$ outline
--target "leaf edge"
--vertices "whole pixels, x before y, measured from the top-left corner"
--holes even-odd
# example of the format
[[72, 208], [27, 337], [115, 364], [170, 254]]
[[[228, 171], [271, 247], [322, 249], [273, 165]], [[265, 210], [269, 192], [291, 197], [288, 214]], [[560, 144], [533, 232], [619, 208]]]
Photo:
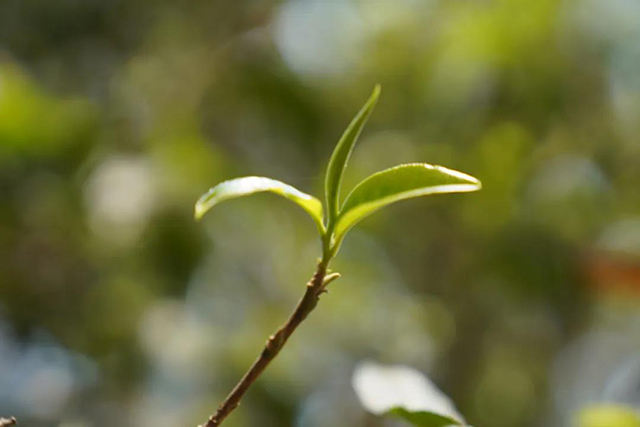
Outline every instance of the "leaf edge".
[[[381, 91], [381, 84], [376, 84], [371, 94], [365, 103], [351, 121], [341, 136], [333, 151], [327, 166], [325, 177], [325, 196], [327, 207], [327, 215], [329, 223], [333, 223], [337, 219], [340, 208], [340, 203], [339, 199], [343, 175], [356, 143], [380, 97]], [[344, 159], [341, 165], [337, 166], [338, 157], [342, 155], [344, 152]], [[335, 170], [340, 170], [334, 183], [332, 179], [335, 175], [331, 172]], [[347, 142], [349, 136], [355, 132], [350, 144]]]
[[[215, 206], [225, 201], [248, 196], [259, 193], [269, 192], [280, 196], [290, 200], [306, 212], [312, 219], [316, 225], [320, 233], [324, 235], [325, 229], [323, 222], [324, 216], [322, 202], [313, 196], [303, 192], [292, 186], [281, 181], [270, 178], [259, 176], [244, 176], [223, 181], [212, 187], [197, 200], [194, 206], [194, 219], [198, 221]], [[261, 181], [264, 185], [265, 180], [274, 186], [269, 187], [265, 186], [253, 190], [227, 196], [210, 203], [216, 190], [225, 185], [227, 185], [245, 180], [257, 180]], [[315, 210], [298, 201], [296, 198], [311, 201], [316, 205]], [[288, 190], [288, 193], [281, 190]]]
[[[346, 197], [341, 210], [336, 218], [334, 232], [336, 237], [336, 241], [341, 241], [345, 234], [354, 226], [368, 215], [364, 215], [341, 229], [340, 224], [347, 214], [361, 207], [364, 208], [373, 204], [380, 205], [379, 207], [372, 210], [369, 214], [373, 213], [382, 208], [398, 201], [430, 195], [437, 194], [464, 193], [478, 191], [482, 189], [482, 182], [477, 178], [468, 174], [442, 166], [425, 163], [416, 162], [412, 163], [401, 164], [373, 173], [364, 179], [354, 187]], [[405, 167], [410, 167], [413, 166], [421, 166], [442, 171], [451, 176], [456, 176], [467, 181], [469, 183], [447, 184], [425, 187], [403, 192], [380, 199], [379, 198], [377, 203], [364, 203], [348, 209], [348, 202], [352, 195], [360, 188], [371, 180], [376, 178], [381, 175]], [[399, 194], [403, 195], [398, 197]]]

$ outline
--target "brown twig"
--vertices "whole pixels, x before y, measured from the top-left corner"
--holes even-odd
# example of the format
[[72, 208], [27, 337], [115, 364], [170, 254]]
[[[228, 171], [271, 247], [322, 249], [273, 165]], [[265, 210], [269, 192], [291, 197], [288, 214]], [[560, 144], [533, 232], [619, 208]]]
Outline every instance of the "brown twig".
[[327, 261], [323, 260], [319, 263], [314, 275], [307, 285], [305, 293], [299, 302], [296, 308], [285, 324], [269, 337], [261, 354], [234, 388], [217, 410], [215, 414], [211, 416], [207, 422], [198, 427], [218, 427], [229, 414], [239, 406], [242, 397], [284, 346], [290, 336], [316, 306], [320, 296], [324, 292], [327, 285], [338, 277], [337, 273], [327, 275]]
[[10, 426], [17, 425], [17, 421], [15, 417], [10, 417], [12, 418], [7, 419], [0, 417], [0, 427], [5, 427]]

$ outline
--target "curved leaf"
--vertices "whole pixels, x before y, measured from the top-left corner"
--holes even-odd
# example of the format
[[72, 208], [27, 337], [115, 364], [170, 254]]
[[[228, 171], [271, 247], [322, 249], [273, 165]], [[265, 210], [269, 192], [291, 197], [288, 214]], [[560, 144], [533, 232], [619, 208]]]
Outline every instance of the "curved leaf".
[[376, 85], [370, 97], [349, 125], [341, 137], [333, 152], [330, 160], [328, 166], [325, 179], [325, 188], [329, 221], [332, 224], [337, 216], [339, 207], [339, 196], [342, 177], [353, 148], [360, 134], [378, 99], [381, 91], [380, 85]]
[[480, 181], [473, 177], [460, 172], [437, 166], [427, 164], [417, 163], [401, 165], [373, 174], [356, 186], [347, 197], [338, 217], [335, 232], [338, 241], [354, 225], [366, 216], [387, 205], [402, 200], [432, 194], [476, 191], [482, 187]]
[[305, 210], [312, 218], [322, 233], [324, 229], [322, 222], [322, 203], [314, 197], [302, 192], [291, 186], [283, 183], [279, 181], [264, 177], [250, 176], [225, 181], [212, 188], [199, 199], [195, 206], [195, 218], [199, 220], [202, 216], [214, 206], [224, 201], [249, 195], [260, 192], [271, 192], [282, 196], [294, 202]]
[[391, 415], [402, 419], [418, 427], [465, 426], [465, 420], [455, 407], [453, 403], [431, 380], [415, 369], [408, 366], [398, 365], [382, 365], [374, 362], [366, 361], [358, 364], [352, 378], [352, 384], [361, 403], [369, 412], [378, 415]]

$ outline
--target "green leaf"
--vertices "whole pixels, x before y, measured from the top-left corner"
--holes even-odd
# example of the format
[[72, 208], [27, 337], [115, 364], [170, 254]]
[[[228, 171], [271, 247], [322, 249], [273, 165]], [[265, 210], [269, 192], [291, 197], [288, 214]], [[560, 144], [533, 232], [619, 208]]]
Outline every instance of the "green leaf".
[[371, 96], [346, 129], [335, 148], [328, 165], [325, 181], [325, 188], [329, 221], [332, 224], [337, 216], [339, 208], [339, 196], [342, 177], [353, 148], [380, 95], [380, 85], [376, 85]]
[[464, 419], [458, 412], [453, 403], [431, 380], [415, 369], [408, 366], [398, 365], [382, 365], [374, 362], [366, 361], [358, 364], [352, 377], [352, 384], [358, 398], [366, 410], [377, 415], [387, 415], [400, 418], [415, 426], [423, 427], [466, 426]]
[[392, 203], [406, 199], [433, 194], [477, 191], [482, 187], [480, 181], [473, 177], [460, 172], [437, 166], [427, 164], [417, 163], [401, 165], [373, 174], [356, 186], [347, 197], [339, 214], [335, 228], [336, 240], [339, 241], [350, 228], [365, 217], [379, 209]]
[[276, 180], [264, 177], [250, 176], [225, 181], [212, 188], [198, 200], [195, 206], [195, 218], [198, 220], [213, 207], [221, 202], [261, 192], [271, 192], [282, 196], [294, 202], [306, 211], [313, 219], [321, 233], [324, 233], [324, 227], [322, 221], [323, 212], [322, 204], [318, 199], [300, 191], [293, 187]]
[[389, 411], [388, 414], [404, 420], [418, 427], [437, 427], [460, 426], [465, 426], [461, 422], [451, 417], [438, 414], [433, 412], [425, 411], [410, 411], [401, 407], [396, 407]]

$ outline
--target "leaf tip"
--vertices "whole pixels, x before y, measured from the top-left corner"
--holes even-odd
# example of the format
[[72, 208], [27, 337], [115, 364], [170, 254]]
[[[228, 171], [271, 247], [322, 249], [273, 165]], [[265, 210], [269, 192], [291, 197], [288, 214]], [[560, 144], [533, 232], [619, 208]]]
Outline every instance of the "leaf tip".
[[469, 183], [473, 188], [469, 191], [473, 192], [481, 190], [483, 186], [481, 181], [475, 177], [470, 175], [467, 175]]
[[482, 182], [478, 179], [476, 177], [476, 187], [477, 185], [476, 191], [482, 190], [483, 186]]
[[433, 166], [438, 170], [445, 174], [465, 182], [465, 192], [469, 192], [478, 191], [482, 188], [482, 182], [474, 176], [455, 170], [450, 169], [442, 166]]
[[379, 83], [375, 85], [372, 94], [372, 98], [378, 99], [380, 95], [381, 91], [381, 83], [380, 85]]
[[213, 206], [208, 199], [212, 191], [213, 190], [209, 190], [209, 192], [205, 193], [196, 203], [194, 207], [194, 219], [199, 222], [202, 218], [211, 208]]
[[203, 216], [206, 212], [206, 211], [200, 202], [197, 202], [195, 206], [194, 213], [194, 217], [195, 221], [200, 221]]

